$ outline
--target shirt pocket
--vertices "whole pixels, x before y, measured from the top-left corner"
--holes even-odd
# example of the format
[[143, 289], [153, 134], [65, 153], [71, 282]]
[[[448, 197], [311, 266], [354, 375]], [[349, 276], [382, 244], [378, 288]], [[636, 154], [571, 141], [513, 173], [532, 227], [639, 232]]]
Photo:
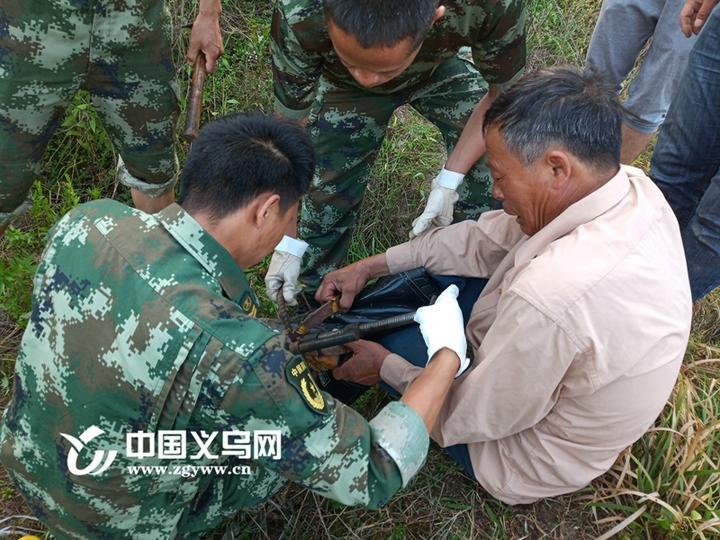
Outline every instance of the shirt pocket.
[[173, 405], [182, 403], [188, 390], [188, 374], [192, 374], [203, 355], [207, 339], [202, 339], [203, 334], [202, 329], [176, 310], [172, 322], [176, 324], [167, 327], [167, 332], [172, 336], [162, 357], [158, 363], [157, 375], [160, 379], [153, 389], [153, 405], [147, 423], [147, 428], [155, 430], [160, 426], [170, 427], [172, 420], [168, 415], [175, 417], [178, 408]]

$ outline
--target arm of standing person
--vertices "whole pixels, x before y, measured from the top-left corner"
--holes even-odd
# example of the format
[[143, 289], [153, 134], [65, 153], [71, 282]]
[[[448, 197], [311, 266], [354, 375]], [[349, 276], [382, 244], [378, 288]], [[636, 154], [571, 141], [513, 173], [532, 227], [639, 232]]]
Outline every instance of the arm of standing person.
[[187, 57], [189, 63], [193, 65], [199, 52], [201, 52], [205, 55], [206, 63], [205, 69], [209, 74], [215, 71], [218, 58], [224, 54], [224, 48], [219, 19], [222, 9], [220, 0], [200, 0], [198, 14], [193, 24], [190, 39]]
[[422, 234], [434, 226], [444, 226], [452, 223], [455, 202], [459, 199], [458, 190], [465, 176], [485, 152], [485, 144], [483, 126], [485, 114], [498, 94], [522, 74], [526, 61], [526, 37], [527, 13], [522, 0], [512, 0], [508, 2], [499, 2], [490, 7], [476, 37], [472, 50], [475, 65], [489, 85], [489, 91], [477, 105], [465, 126], [453, 151], [433, 183], [424, 212], [414, 220], [410, 236], [412, 238]]

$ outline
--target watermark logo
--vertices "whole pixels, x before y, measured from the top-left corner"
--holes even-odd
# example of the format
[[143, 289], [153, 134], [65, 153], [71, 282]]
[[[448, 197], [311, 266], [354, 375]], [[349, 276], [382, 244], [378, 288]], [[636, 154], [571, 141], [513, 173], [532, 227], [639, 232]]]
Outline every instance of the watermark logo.
[[[157, 459], [162, 460], [199, 460], [203, 461], [223, 459], [226, 455], [242, 460], [270, 459], [279, 461], [282, 455], [280, 430], [230, 431], [217, 432], [172, 430], [162, 430], [156, 433], [140, 431], [125, 433], [125, 449], [124, 456], [133, 460]], [[73, 446], [68, 452], [67, 463], [69, 472], [75, 476], [100, 475], [110, 467], [118, 455], [116, 450], [104, 451], [96, 450], [92, 461], [86, 466], [80, 469], [78, 462], [81, 453], [87, 444], [104, 433], [99, 427], [92, 425], [77, 438], [64, 433], [59, 434]], [[181, 475], [185, 477], [193, 477], [199, 474], [251, 474], [251, 468], [247, 465], [232, 466], [222, 465], [206, 465], [176, 464], [172, 466], [162, 465], [149, 465], [127, 466], [129, 474], [144, 474]]]
[[[218, 432], [170, 430], [162, 430], [156, 433], [139, 431], [126, 434], [126, 457], [140, 459], [152, 458], [167, 459], [215, 460], [223, 456], [232, 456], [242, 459], [259, 459], [266, 458], [276, 460], [281, 459], [281, 434], [280, 430], [228, 431]], [[198, 450], [193, 453], [189, 449], [190, 445]], [[214, 449], [210, 447], [214, 444]]]
[[105, 433], [98, 427], [93, 425], [86, 429], [78, 438], [64, 433], [60, 433], [72, 446], [68, 454], [67, 461], [68, 470], [72, 474], [77, 476], [92, 475], [99, 475], [108, 469], [117, 455], [117, 451], [96, 451], [94, 456], [90, 464], [83, 468], [78, 468], [78, 458], [85, 445], [97, 437]]

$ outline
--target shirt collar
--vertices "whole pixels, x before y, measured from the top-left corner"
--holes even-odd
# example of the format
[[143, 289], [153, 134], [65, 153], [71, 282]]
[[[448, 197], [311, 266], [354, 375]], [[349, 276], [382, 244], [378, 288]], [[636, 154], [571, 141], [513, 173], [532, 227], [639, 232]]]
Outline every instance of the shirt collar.
[[564, 236], [583, 224], [590, 222], [616, 205], [625, 198], [631, 188], [627, 172], [621, 167], [617, 174], [599, 188], [570, 206], [552, 221], [521, 245], [515, 255], [515, 266], [527, 263], [552, 242]]
[[228, 297], [236, 303], [242, 306], [248, 303], [248, 297], [253, 304], [257, 306], [257, 301], [243, 272], [225, 248], [220, 245], [195, 219], [175, 202], [155, 215], [158, 220], [173, 238], [217, 280]]

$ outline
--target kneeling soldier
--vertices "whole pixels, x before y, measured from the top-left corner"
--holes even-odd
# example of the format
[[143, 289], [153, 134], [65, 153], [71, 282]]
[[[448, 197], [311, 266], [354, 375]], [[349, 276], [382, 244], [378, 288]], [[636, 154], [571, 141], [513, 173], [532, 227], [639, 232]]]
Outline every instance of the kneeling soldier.
[[[257, 301], [243, 272], [273, 250], [290, 220], [296, 219], [298, 202], [310, 183], [315, 164], [310, 140], [300, 127], [260, 116], [228, 116], [207, 126], [195, 142], [182, 173], [180, 201], [153, 216], [108, 199], [81, 205], [65, 216], [53, 230], [36, 276], [31, 319], [24, 335], [17, 363], [14, 394], [0, 430], [0, 459], [33, 511], [55, 536], [94, 538], [128, 535], [155, 538], [198, 536], [211, 530], [240, 509], [262, 503], [290, 479], [347, 505], [381, 506], [414, 476], [425, 460], [429, 434], [465, 351], [465, 339], [458, 305], [450, 293], [420, 316], [434, 360], [400, 402], [390, 404], [370, 421], [318, 390], [303, 359], [284, 350], [283, 336], [255, 317]], [[454, 332], [432, 333], [439, 317], [446, 321], [457, 315]], [[279, 435], [270, 452], [259, 436]]]

